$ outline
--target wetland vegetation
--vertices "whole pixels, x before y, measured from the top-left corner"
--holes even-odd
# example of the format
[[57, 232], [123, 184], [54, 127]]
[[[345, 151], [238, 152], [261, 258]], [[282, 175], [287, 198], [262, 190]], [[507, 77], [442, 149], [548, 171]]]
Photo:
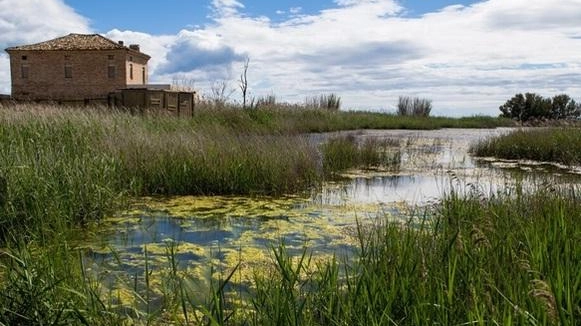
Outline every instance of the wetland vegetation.
[[541, 189], [533, 193], [499, 194], [485, 200], [476, 193], [466, 196], [452, 193], [433, 210], [421, 211], [405, 225], [384, 220], [367, 229], [359, 229], [358, 237], [360, 241], [356, 263], [340, 264], [340, 257], [315, 266], [306, 259], [291, 259], [284, 255], [284, 247], [275, 248], [274, 271], [265, 278], [259, 278], [252, 302], [255, 309], [253, 317], [261, 325], [303, 324], [308, 325], [454, 325], [466, 324], [487, 325], [545, 325], [549, 324], [574, 325], [581, 317], [581, 277], [577, 271], [581, 266], [581, 249], [576, 245], [581, 239], [581, 230], [576, 225], [581, 217], [580, 196], [575, 191], [553, 192]]
[[[493, 126], [506, 124], [505, 120], [481, 117], [460, 119], [400, 117], [380, 114], [355, 112], [334, 112], [326, 110], [301, 110], [297, 112], [287, 109], [199, 111], [194, 119], [177, 119], [169, 116], [151, 115], [134, 116], [126, 113], [51, 107], [18, 105], [14, 107], [3, 107], [0, 113], [0, 177], [2, 181], [2, 220], [0, 224], [0, 237], [6, 240], [10, 231], [23, 235], [43, 234], [47, 231], [95, 220], [116, 209], [126, 196], [161, 195], [211, 195], [220, 194], [279, 195], [304, 190], [321, 182], [325, 173], [318, 165], [318, 148], [297, 134], [306, 132], [363, 128], [435, 128], [453, 126]], [[324, 168], [336, 168], [331, 164], [325, 164]], [[361, 149], [370, 154], [369, 147]]]
[[126, 288], [107, 289], [87, 272], [80, 259], [64, 243], [50, 248], [51, 255], [34, 256], [30, 246], [10, 248], [3, 260], [3, 287], [0, 298], [4, 311], [1, 322], [5, 324], [20, 324], [42, 319], [59, 324], [167, 323], [221, 325], [348, 325], [417, 325], [430, 324], [575, 325], [581, 316], [581, 280], [578, 271], [581, 266], [581, 233], [578, 222], [581, 217], [581, 199], [575, 190], [538, 189], [530, 194], [518, 188], [513, 192], [493, 195], [451, 193], [435, 207], [419, 210], [404, 224], [385, 218], [377, 219], [374, 225], [359, 225], [355, 237], [359, 243], [354, 259], [338, 256], [317, 260], [307, 248], [298, 255], [290, 255], [284, 244], [272, 247], [272, 258], [255, 270], [250, 287], [231, 285], [241, 265], [222, 270], [217, 267], [208, 275], [216, 275], [210, 286], [211, 295], [204, 298], [194, 288], [201, 276], [179, 265], [177, 255], [182, 250], [191, 250], [168, 243], [165, 249], [165, 267], [154, 274], [148, 268], [148, 250], [144, 254], [145, 267], [142, 274], [134, 274], [135, 286], [129, 283]]
[[[581, 242], [581, 198], [575, 187], [546, 183], [532, 188], [521, 184], [486, 192], [476, 182], [466, 191], [451, 185], [442, 196], [418, 207], [401, 204], [399, 209], [381, 207], [371, 218], [356, 206], [353, 219], [340, 219], [331, 226], [321, 213], [331, 218], [340, 211], [323, 204], [319, 210], [310, 210], [300, 195], [304, 190], [326, 188], [348, 168], [372, 169], [371, 179], [383, 174], [390, 178], [408, 177], [405, 173], [416, 173], [415, 160], [441, 172], [451, 168], [440, 159], [465, 164], [452, 175], [476, 168], [461, 152], [459, 157], [439, 154], [448, 145], [441, 139], [424, 142], [417, 138], [373, 137], [374, 133], [360, 135], [307, 136], [303, 133], [368, 128], [434, 129], [452, 127], [476, 128], [512, 125], [510, 120], [480, 117], [458, 119], [409, 117], [372, 113], [276, 108], [244, 110], [199, 110], [192, 119], [145, 114], [32, 106], [11, 106], [0, 109], [0, 225], [2, 244], [0, 251], [0, 325], [37, 324], [70, 325], [168, 324], [245, 325], [330, 325], [372, 324], [401, 325], [436, 324], [574, 325], [581, 317], [581, 247], [574, 245]], [[173, 236], [166, 225], [158, 231], [147, 215], [159, 214], [160, 220], [192, 227], [203, 242], [239, 236], [238, 250], [217, 247], [216, 252]], [[135, 245], [130, 253], [140, 261], [130, 261], [110, 242], [99, 248], [85, 241], [92, 237], [104, 237], [100, 220], [113, 235]], [[171, 195], [195, 195], [197, 218]], [[316, 235], [291, 228], [312, 223], [322, 239], [312, 242]], [[204, 225], [233, 223], [220, 217], [242, 223], [205, 233]], [[253, 230], [263, 249], [242, 242], [249, 232]], [[154, 195], [146, 210], [135, 208], [135, 199]], [[103, 257], [119, 271], [96, 265], [93, 257]], [[187, 260], [200, 260], [204, 268], [188, 266]], [[287, 231], [271, 233], [277, 224], [289, 226]], [[146, 230], [154, 233], [155, 241], [149, 242]], [[128, 208], [136, 211], [114, 218]], [[334, 253], [332, 249], [347, 247], [346, 251]]]
[[554, 128], [548, 128], [524, 129], [515, 131], [508, 134], [484, 140], [474, 145], [471, 150], [476, 156], [493, 156], [498, 158], [516, 160], [530, 160], [546, 162], [553, 162], [568, 165], [577, 165], [581, 164], [581, 128], [574, 127]]
[[[51, 237], [50, 232], [96, 220], [118, 208], [129, 197], [152, 195], [279, 195], [299, 192], [321, 183], [326, 176], [357, 162], [362, 155], [374, 161], [365, 164], [391, 164], [377, 155], [370, 157], [381, 144], [369, 143], [360, 147], [352, 142], [336, 142], [336, 146], [323, 148], [324, 164], [321, 168], [319, 147], [296, 133], [313, 130], [308, 127], [279, 128], [278, 123], [303, 125], [299, 121], [317, 121], [316, 116], [334, 116], [324, 111], [306, 111], [292, 115], [291, 111], [245, 111], [201, 112], [198, 118], [193, 120], [155, 115], [133, 116], [124, 112], [83, 111], [79, 109], [59, 109], [55, 107], [34, 107], [18, 106], [14, 108], [4, 108], [0, 113], [0, 154], [1, 205], [0, 238], [7, 239], [12, 231], [21, 236]], [[330, 160], [333, 150], [350, 151], [350, 163], [329, 164], [345, 158], [336, 155]], [[338, 119], [347, 124], [353, 117], [366, 115], [357, 113]]]

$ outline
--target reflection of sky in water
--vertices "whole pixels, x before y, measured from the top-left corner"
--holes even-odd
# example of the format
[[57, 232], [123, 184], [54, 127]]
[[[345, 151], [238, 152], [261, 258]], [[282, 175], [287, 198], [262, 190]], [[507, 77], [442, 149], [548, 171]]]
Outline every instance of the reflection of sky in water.
[[[305, 245], [317, 254], [347, 254], [358, 246], [354, 238], [356, 222], [372, 223], [378, 214], [396, 219], [406, 219], [407, 205], [422, 205], [434, 202], [453, 189], [462, 193], [473, 191], [487, 195], [514, 185], [516, 172], [495, 167], [489, 162], [476, 162], [466, 154], [470, 143], [506, 130], [462, 130], [456, 129], [432, 131], [375, 131], [355, 132], [356, 137], [401, 139], [401, 168], [396, 172], [351, 171], [345, 175], [347, 180], [325, 184], [320, 191], [304, 198], [294, 197], [279, 199], [232, 197], [191, 197], [144, 200], [136, 211], [127, 212], [105, 224], [97, 233], [97, 241], [90, 245], [94, 264], [98, 268], [125, 273], [138, 273], [142, 268], [146, 244], [153, 264], [164, 264], [165, 254], [170, 243], [189, 244], [177, 248], [181, 267], [206, 269], [210, 261], [232, 267], [242, 258], [251, 266], [268, 257], [268, 248], [283, 240], [292, 254], [299, 254]], [[533, 184], [545, 181], [548, 175], [538, 166], [539, 173], [516, 169], [519, 182]], [[337, 133], [312, 136], [316, 142]], [[564, 175], [558, 183], [571, 179]]]
[[369, 178], [358, 177], [343, 185], [340, 190], [336, 189], [325, 189], [317, 196], [316, 201], [328, 205], [339, 205], [344, 202], [367, 203], [384, 203], [405, 202], [411, 204], [421, 204], [435, 200], [441, 197], [441, 195], [449, 192], [454, 185], [456, 189], [465, 187], [460, 180], [452, 181], [448, 175], [398, 175], [396, 176], [373, 177]]

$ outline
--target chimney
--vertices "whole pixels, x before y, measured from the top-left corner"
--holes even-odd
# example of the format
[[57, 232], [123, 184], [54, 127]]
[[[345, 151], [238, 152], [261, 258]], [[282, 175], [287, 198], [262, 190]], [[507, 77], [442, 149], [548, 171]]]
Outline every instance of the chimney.
[[140, 45], [138, 44], [131, 44], [129, 47], [130, 49], [135, 51], [140, 52]]
[[118, 41], [118, 44], [122, 46], [124, 45], [124, 41]]

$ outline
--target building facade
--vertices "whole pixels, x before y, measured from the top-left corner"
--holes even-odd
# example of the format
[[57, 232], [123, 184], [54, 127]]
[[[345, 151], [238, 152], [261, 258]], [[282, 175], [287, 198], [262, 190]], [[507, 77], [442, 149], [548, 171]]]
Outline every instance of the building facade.
[[69, 35], [44, 42], [7, 48], [10, 58], [12, 89], [12, 97], [16, 100], [55, 101], [107, 101], [110, 93], [123, 89], [135, 87], [147, 87], [148, 79], [148, 73], [147, 64], [150, 57], [140, 51], [139, 45], [132, 45], [126, 46], [121, 42], [115, 42], [97, 34], [69, 34]]

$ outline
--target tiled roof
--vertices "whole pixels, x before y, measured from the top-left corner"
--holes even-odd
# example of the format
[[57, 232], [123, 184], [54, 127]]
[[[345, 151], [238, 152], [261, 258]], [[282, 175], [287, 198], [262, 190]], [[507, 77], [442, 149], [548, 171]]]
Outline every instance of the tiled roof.
[[72, 34], [43, 42], [27, 45], [18, 46], [7, 48], [6, 51], [17, 50], [45, 51], [60, 50], [103, 50], [126, 49], [132, 51], [134, 51], [118, 43], [104, 37], [98, 34]]

